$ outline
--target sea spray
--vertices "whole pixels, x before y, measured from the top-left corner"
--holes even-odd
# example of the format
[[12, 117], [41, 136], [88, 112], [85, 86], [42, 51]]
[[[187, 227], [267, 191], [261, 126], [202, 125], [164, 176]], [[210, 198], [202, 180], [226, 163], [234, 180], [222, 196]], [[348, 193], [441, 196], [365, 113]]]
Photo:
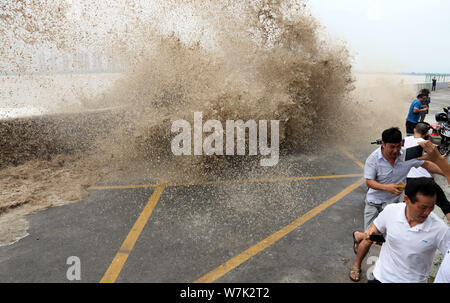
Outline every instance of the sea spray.
[[[6, 132], [2, 140], [6, 142], [15, 141], [15, 165], [1, 171], [1, 175], [6, 189], [0, 197], [0, 203], [9, 212], [8, 205], [20, 205], [32, 211], [80, 199], [87, 194], [86, 188], [106, 177], [111, 182], [115, 175], [130, 177], [130, 173], [149, 178], [154, 182], [169, 182], [223, 178], [243, 178], [251, 174], [258, 161], [250, 157], [205, 155], [174, 160], [170, 147], [173, 136], [171, 126], [174, 121], [185, 120], [192, 123], [193, 112], [202, 112], [205, 120], [216, 120], [224, 124], [229, 120], [280, 121], [280, 143], [285, 149], [298, 152], [310, 149], [313, 140], [330, 138], [343, 131], [337, 128], [349, 113], [348, 96], [353, 87], [349, 54], [344, 46], [321, 39], [319, 25], [301, 0], [259, 1], [96, 1], [61, 1], [60, 15], [55, 16], [45, 13], [54, 6], [41, 7], [48, 2], [24, 1], [26, 9], [36, 12], [26, 14], [45, 34], [45, 39], [27, 39], [28, 35], [39, 35], [40, 30], [21, 32], [21, 24], [16, 24], [17, 31], [2, 31], [14, 37], [2, 41], [1, 47], [14, 49], [2, 63], [3, 68], [20, 73], [29, 73], [41, 68], [33, 59], [33, 52], [43, 47], [53, 49], [55, 54], [71, 54], [76, 47], [109, 56], [109, 60], [121, 67], [122, 76], [105, 92], [76, 106], [64, 106], [65, 112], [108, 108], [101, 128], [96, 122], [73, 122], [66, 132], [71, 133], [80, 126], [88, 134], [70, 142], [72, 148], [68, 149], [61, 130], [68, 128], [55, 126], [42, 134], [50, 146], [38, 154], [39, 158], [23, 164], [19, 156], [30, 144], [26, 136], [16, 136], [17, 131]], [[252, 209], [257, 209], [258, 198], [249, 193], [235, 193], [241, 200], [254, 201]], [[289, 194], [289, 186], [280, 184], [273, 188], [281, 196]], [[8, 23], [21, 22], [27, 29], [27, 18], [8, 18]], [[62, 151], [61, 155], [56, 156], [46, 151]], [[40, 142], [38, 131], [32, 142]], [[50, 140], [55, 133], [62, 140]], [[13, 14], [22, 14], [20, 10], [9, 10]], [[29, 130], [27, 122], [20, 126]], [[295, 209], [294, 203], [287, 211]], [[58, 104], [63, 100], [51, 100]]]

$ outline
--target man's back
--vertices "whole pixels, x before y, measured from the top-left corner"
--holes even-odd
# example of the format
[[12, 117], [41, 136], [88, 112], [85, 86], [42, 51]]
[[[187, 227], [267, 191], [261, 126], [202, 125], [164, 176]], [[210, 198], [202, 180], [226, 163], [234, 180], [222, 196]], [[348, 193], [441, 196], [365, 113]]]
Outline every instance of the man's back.
[[[417, 168], [413, 167], [408, 174], [407, 178], [419, 178], [423, 177], [430, 178], [432, 177], [427, 170], [421, 167]], [[419, 142], [426, 141], [422, 138], [416, 138], [413, 136], [409, 136], [405, 138], [404, 146], [405, 150], [411, 147], [417, 146]]]

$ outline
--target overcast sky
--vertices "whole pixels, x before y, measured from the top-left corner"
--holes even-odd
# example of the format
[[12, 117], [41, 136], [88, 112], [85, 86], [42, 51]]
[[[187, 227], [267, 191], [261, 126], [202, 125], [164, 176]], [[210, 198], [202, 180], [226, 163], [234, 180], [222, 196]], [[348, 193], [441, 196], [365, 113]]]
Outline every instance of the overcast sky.
[[332, 37], [337, 37], [345, 41], [355, 58], [355, 69], [361, 71], [404, 72], [433, 72], [450, 73], [450, 0], [309, 0], [309, 6], [314, 14], [321, 22]]

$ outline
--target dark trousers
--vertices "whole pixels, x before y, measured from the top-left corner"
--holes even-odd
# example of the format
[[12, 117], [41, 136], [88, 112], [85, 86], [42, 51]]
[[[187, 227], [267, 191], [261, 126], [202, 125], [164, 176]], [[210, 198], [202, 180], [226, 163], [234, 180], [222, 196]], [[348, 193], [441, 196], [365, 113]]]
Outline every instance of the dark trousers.
[[424, 112], [420, 113], [420, 121], [418, 122], [424, 122], [425, 118], [427, 114], [427, 112]]
[[416, 127], [417, 123], [409, 122], [411, 121], [406, 121], [406, 130], [407, 134], [414, 134], [414, 128]]
[[[450, 214], [450, 203], [447, 198], [444, 192], [440, 186], [438, 185], [437, 195], [436, 200], [436, 205], [441, 208], [442, 211], [446, 216], [449, 212]], [[408, 178], [407, 181], [407, 182], [412, 179], [410, 178]]]

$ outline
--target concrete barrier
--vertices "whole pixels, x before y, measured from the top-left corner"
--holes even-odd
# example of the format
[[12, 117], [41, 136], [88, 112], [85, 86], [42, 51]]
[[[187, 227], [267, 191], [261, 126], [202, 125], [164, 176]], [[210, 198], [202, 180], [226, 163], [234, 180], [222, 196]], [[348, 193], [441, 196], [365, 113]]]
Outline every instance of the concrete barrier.
[[113, 114], [108, 111], [70, 114], [47, 115], [32, 117], [0, 120], [0, 168], [11, 165], [17, 165], [22, 164], [26, 161], [36, 159], [49, 160], [55, 155], [63, 153], [68, 154], [80, 151], [85, 151], [93, 147], [99, 135], [107, 135], [113, 126], [117, 124], [117, 113]]
[[[432, 83], [419, 83], [415, 85], [418, 92], [419, 91], [426, 88], [427, 89], [432, 90]], [[450, 86], [450, 82], [438, 82], [436, 85], [436, 90], [445, 89], [449, 88]]]

